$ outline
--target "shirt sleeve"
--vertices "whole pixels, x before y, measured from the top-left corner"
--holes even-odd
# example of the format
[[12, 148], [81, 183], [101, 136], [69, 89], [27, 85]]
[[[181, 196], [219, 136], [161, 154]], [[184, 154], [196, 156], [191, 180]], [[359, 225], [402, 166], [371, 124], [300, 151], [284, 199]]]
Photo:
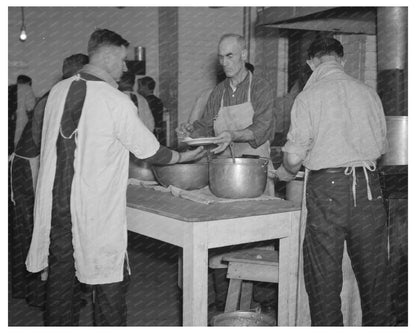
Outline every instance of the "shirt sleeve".
[[35, 96], [31, 87], [28, 87], [25, 91], [25, 110], [29, 112], [30, 111], [32, 111], [35, 105], [36, 100]]
[[154, 155], [161, 146], [151, 131], [146, 127], [142, 121], [137, 115], [137, 110], [134, 104], [130, 101], [128, 97], [126, 96], [125, 100], [119, 102], [116, 114], [114, 115], [115, 125], [115, 134], [122, 144], [139, 159], [144, 159]]
[[217, 113], [219, 109], [220, 105], [218, 101], [219, 100], [218, 96], [221, 92], [217, 85], [217, 87], [214, 90], [210, 95], [208, 99], [204, 110], [201, 118], [197, 120], [193, 123], [194, 128], [194, 132], [192, 133], [192, 137], [203, 137], [214, 136], [214, 129], [213, 127], [214, 117]]
[[282, 151], [298, 155], [303, 161], [311, 147], [313, 141], [312, 134], [312, 127], [311, 120], [307, 106], [303, 102], [298, 96], [295, 100], [291, 112], [291, 123], [287, 137], [287, 141], [285, 145], [282, 149]]
[[254, 133], [254, 139], [248, 143], [255, 149], [263, 144], [268, 140], [272, 141], [274, 137], [275, 124], [274, 121], [274, 94], [268, 82], [263, 80], [256, 83], [253, 87], [252, 98], [251, 98], [254, 111], [253, 121], [252, 125], [246, 127]]
[[155, 127], [155, 123], [153, 115], [149, 107], [149, 105], [145, 98], [138, 95], [136, 95], [138, 99], [138, 111], [140, 116], [144, 123], [151, 132], [153, 132]]

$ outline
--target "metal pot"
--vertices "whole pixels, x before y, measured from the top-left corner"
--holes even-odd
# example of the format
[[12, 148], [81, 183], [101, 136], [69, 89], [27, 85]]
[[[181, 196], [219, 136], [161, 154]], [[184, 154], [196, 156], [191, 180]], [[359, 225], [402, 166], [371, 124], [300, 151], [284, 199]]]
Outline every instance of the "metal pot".
[[233, 312], [225, 313], [214, 316], [211, 322], [211, 326], [271, 326], [275, 326], [276, 322], [273, 317], [269, 315], [261, 313], [256, 312], [244, 311], [235, 311]]
[[155, 181], [155, 178], [152, 169], [152, 165], [146, 161], [141, 160], [131, 155], [130, 157], [129, 166], [129, 178], [133, 178], [146, 181]]
[[381, 157], [380, 165], [388, 166], [393, 165], [408, 165], [408, 116], [386, 116], [387, 133], [388, 147], [387, 152]]
[[218, 197], [238, 199], [239, 198], [252, 198], [257, 197], [263, 194], [265, 190], [267, 178], [268, 160], [263, 158], [258, 159], [248, 158], [235, 158], [235, 163], [232, 158], [218, 158], [210, 161], [209, 164], [209, 184], [211, 192]]
[[185, 163], [181, 164], [153, 166], [153, 171], [155, 175], [158, 182], [162, 185], [166, 187], [172, 185], [179, 188], [187, 190], [191, 190], [198, 189], [202, 188], [208, 185], [208, 163]]
[[300, 171], [297, 175], [295, 179], [286, 183], [286, 200], [293, 201], [297, 203], [301, 203], [302, 201], [303, 196], [304, 178], [304, 172]]

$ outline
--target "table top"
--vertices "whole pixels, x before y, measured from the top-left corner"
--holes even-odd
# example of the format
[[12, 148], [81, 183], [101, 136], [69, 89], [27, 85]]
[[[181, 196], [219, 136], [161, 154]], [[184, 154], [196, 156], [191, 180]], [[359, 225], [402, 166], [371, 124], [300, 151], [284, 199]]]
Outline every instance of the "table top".
[[301, 210], [300, 204], [294, 202], [283, 200], [269, 200], [243, 201], [224, 203], [202, 204], [186, 199], [175, 197], [170, 193], [162, 192], [134, 185], [129, 185], [127, 189], [127, 207], [133, 208], [188, 222], [193, 222], [219, 220], [251, 216], [255, 216], [289, 212]]

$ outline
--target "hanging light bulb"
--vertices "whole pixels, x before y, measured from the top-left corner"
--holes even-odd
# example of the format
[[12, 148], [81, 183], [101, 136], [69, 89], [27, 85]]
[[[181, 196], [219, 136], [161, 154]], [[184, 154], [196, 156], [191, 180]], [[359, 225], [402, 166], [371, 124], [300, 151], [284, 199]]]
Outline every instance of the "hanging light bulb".
[[22, 23], [20, 31], [20, 35], [19, 37], [20, 41], [24, 42], [27, 38], [26, 27], [25, 28], [24, 15], [24, 8], [22, 7], [21, 6]]

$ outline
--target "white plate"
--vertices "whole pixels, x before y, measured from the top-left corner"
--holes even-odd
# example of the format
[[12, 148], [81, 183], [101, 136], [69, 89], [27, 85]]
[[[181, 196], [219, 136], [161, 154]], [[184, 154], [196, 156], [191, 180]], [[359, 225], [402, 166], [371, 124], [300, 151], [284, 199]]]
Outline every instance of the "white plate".
[[201, 137], [199, 138], [185, 138], [182, 142], [186, 143], [191, 146], [199, 146], [215, 144], [218, 139], [215, 137]]

